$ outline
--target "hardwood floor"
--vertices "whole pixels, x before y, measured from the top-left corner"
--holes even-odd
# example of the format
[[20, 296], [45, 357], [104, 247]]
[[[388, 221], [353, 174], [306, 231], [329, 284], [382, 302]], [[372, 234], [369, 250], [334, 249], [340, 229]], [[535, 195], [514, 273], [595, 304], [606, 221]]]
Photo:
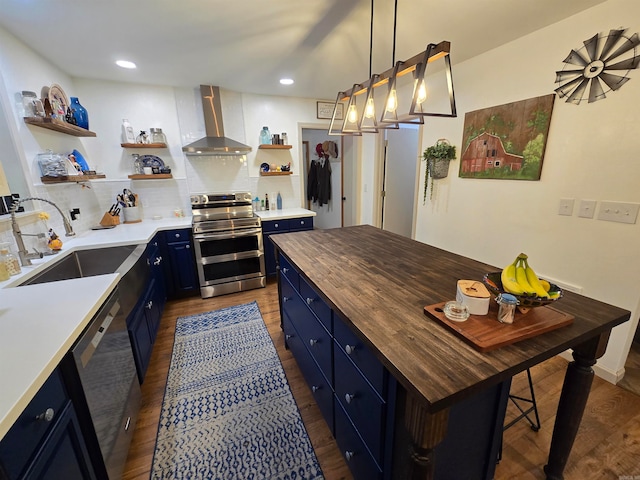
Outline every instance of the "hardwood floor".
[[[167, 303], [147, 374], [142, 389], [142, 407], [136, 427], [123, 478], [127, 480], [149, 479], [160, 412], [173, 344], [176, 318], [249, 302], [256, 300], [279, 355], [305, 425], [326, 479], [331, 480], [351, 479], [352, 477], [290, 352], [284, 348], [284, 339], [280, 326], [276, 284], [272, 279], [265, 288], [203, 300], [197, 296]], [[640, 396], [609, 383], [596, 377], [574, 448], [565, 469], [565, 480], [619, 480], [626, 477], [640, 479]], [[558, 356], [533, 368], [532, 375], [542, 427], [539, 432], [532, 431], [525, 419], [520, 421], [505, 432], [503, 444], [503, 457], [496, 470], [495, 480], [536, 480], [545, 478], [542, 466], [546, 463], [559, 395], [562, 385], [567, 362]], [[512, 392], [528, 398], [528, 384], [524, 372], [513, 379]], [[511, 405], [507, 412], [506, 423], [519, 412]]]

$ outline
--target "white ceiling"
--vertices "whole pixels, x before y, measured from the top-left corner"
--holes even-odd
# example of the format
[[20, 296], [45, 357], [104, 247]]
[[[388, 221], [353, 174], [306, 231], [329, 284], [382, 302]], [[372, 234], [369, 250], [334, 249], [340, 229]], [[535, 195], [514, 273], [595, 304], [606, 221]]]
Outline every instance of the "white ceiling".
[[[334, 99], [337, 92], [369, 78], [371, 0], [0, 0], [0, 25], [71, 76], [149, 84], [177, 86], [217, 85], [235, 91], [329, 99]], [[605, 0], [398, 0], [395, 60], [404, 60], [424, 50], [428, 43], [451, 42], [451, 57], [455, 75], [455, 64], [579, 12]], [[373, 74], [392, 67], [394, 0], [374, 0]], [[134, 61], [139, 67], [135, 71], [121, 69], [113, 64], [118, 58]], [[290, 87], [281, 86], [278, 81], [283, 76], [292, 77], [296, 83]]]

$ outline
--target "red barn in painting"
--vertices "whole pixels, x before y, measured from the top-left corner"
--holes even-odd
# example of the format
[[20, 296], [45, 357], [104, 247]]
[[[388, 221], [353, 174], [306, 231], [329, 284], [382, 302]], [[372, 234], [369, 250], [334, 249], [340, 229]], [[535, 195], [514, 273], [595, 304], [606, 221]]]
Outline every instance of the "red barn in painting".
[[512, 171], [517, 171], [521, 169], [523, 164], [523, 157], [518, 155], [507, 153], [504, 148], [502, 141], [498, 136], [487, 133], [483, 133], [471, 141], [461, 158], [461, 174], [471, 174], [481, 172], [495, 168], [508, 168]]

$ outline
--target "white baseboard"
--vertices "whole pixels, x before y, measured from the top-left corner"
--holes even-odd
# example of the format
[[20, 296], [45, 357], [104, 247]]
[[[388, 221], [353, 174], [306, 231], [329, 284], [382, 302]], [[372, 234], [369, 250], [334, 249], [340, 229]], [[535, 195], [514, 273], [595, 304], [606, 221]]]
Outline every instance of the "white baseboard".
[[[596, 363], [597, 364], [593, 366], [594, 374], [606, 381], [615, 385], [623, 378], [625, 372], [624, 367], [616, 372], [603, 367]], [[573, 361], [573, 357], [570, 350], [566, 350], [558, 355], [569, 361]]]

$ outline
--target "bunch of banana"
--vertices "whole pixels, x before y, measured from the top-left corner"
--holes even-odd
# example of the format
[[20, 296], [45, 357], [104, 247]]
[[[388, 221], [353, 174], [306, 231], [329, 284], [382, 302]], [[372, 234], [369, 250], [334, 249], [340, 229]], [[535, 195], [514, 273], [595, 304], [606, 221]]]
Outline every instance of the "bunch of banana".
[[549, 282], [539, 279], [533, 270], [528, 264], [528, 256], [522, 252], [514, 261], [513, 263], [503, 269], [501, 276], [502, 285], [505, 291], [517, 295], [535, 296], [541, 298], [549, 298], [548, 290], [551, 288]]

